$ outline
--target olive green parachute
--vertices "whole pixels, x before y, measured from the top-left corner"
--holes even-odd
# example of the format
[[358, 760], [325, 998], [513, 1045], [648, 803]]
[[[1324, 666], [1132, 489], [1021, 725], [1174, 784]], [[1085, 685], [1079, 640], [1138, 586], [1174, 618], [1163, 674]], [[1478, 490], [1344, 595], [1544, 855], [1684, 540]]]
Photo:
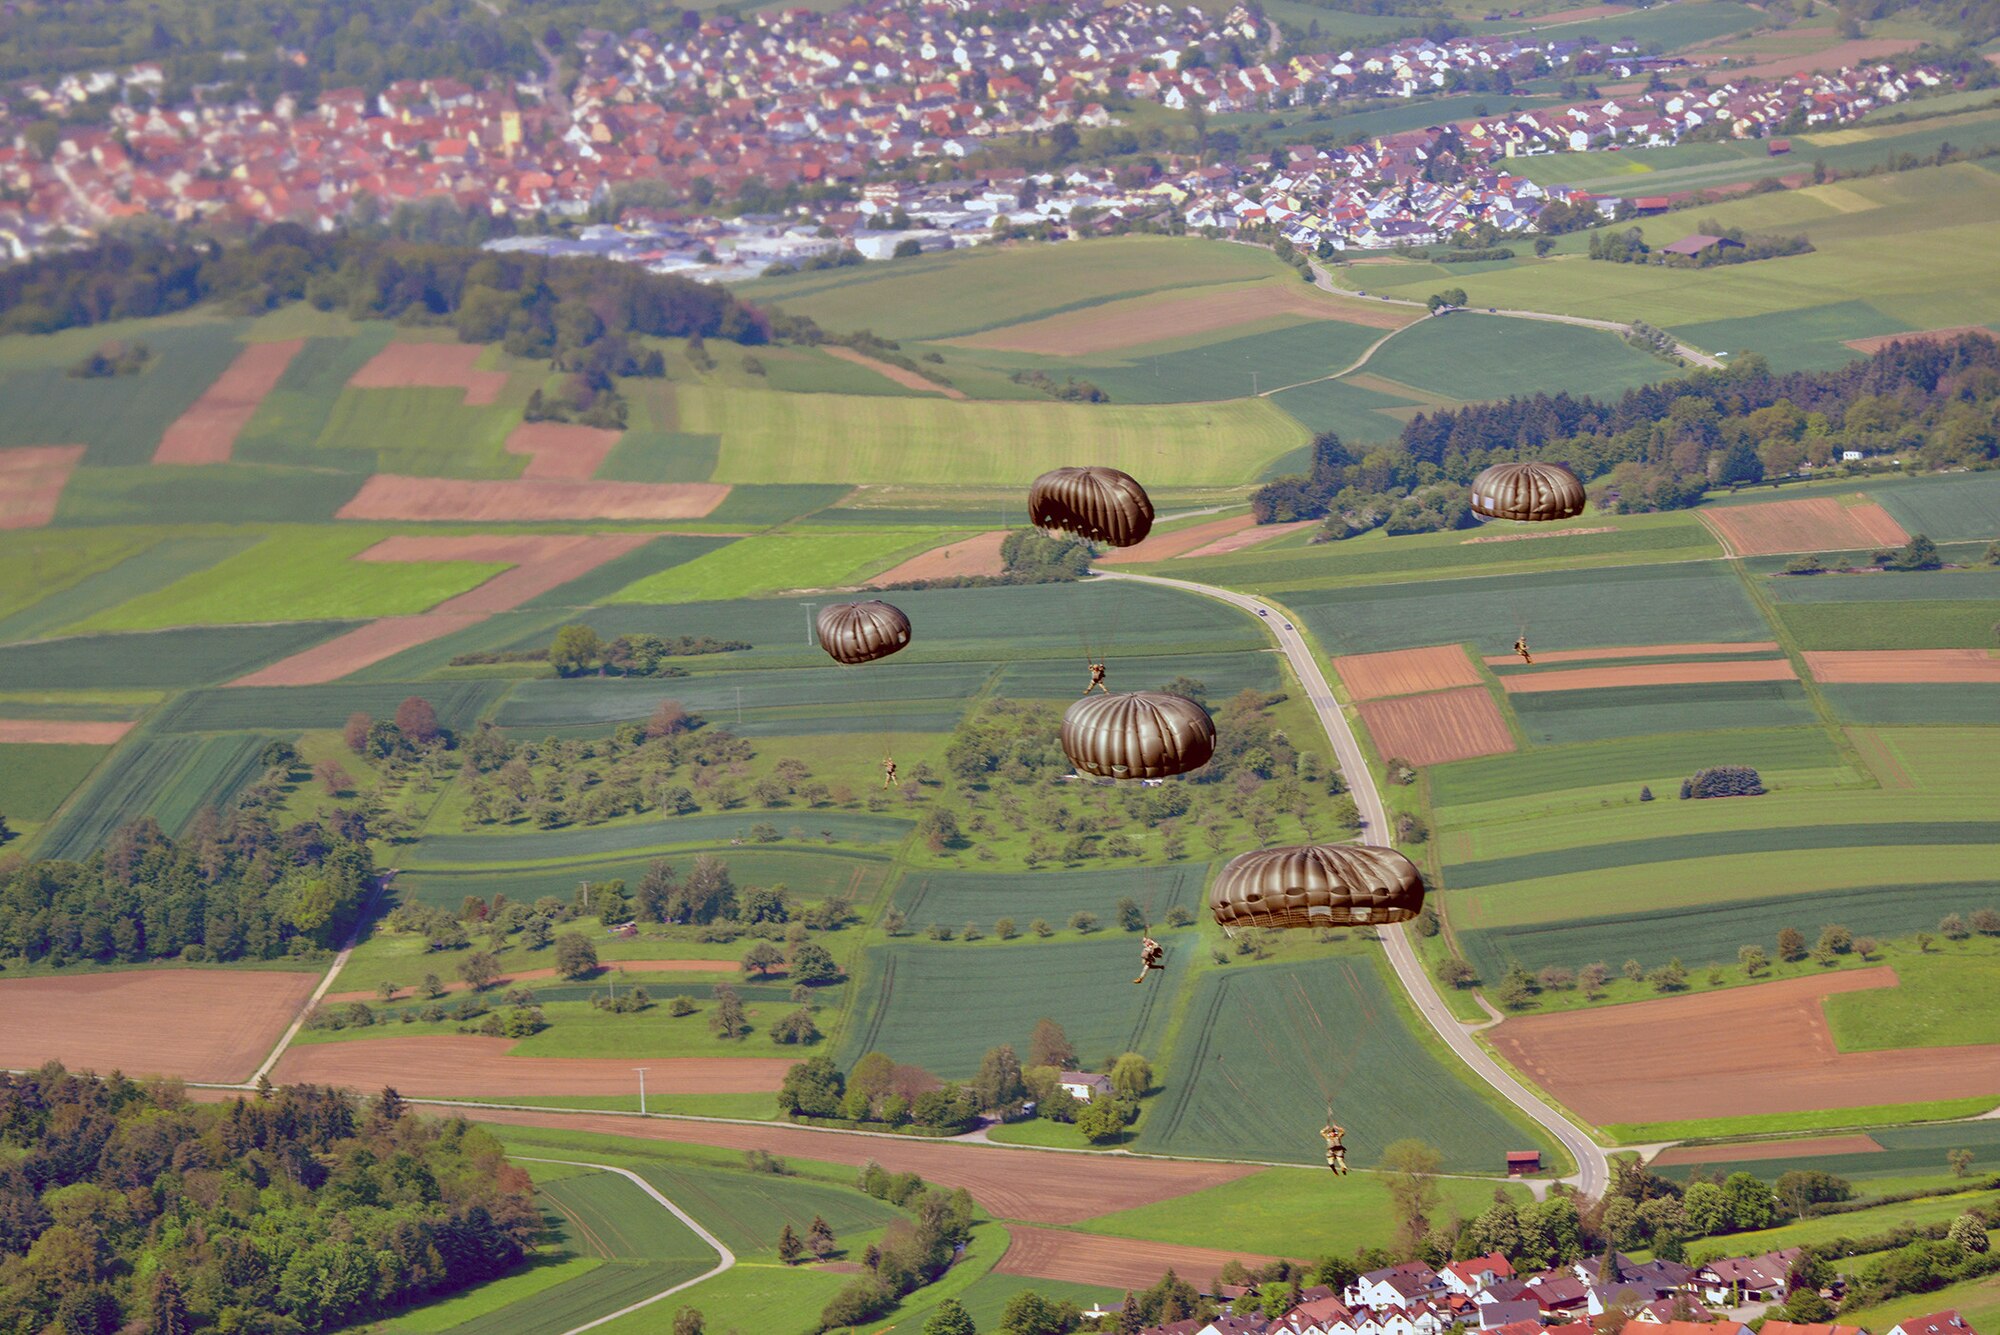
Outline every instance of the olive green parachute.
[[1080, 773], [1119, 779], [1163, 778], [1196, 770], [1212, 758], [1217, 735], [1210, 714], [1195, 701], [1169, 693], [1138, 692], [1087, 696], [1071, 705], [1064, 715], [1060, 733], [1062, 749]]
[[877, 600], [828, 605], [816, 617], [816, 630], [820, 645], [834, 660], [851, 665], [873, 661], [897, 653], [910, 642], [912, 630], [908, 617], [893, 605]]
[[1121, 548], [1135, 545], [1146, 537], [1155, 518], [1152, 503], [1142, 486], [1132, 476], [1111, 467], [1060, 467], [1036, 478], [1029, 491], [1030, 520], [1041, 529], [1060, 531]]
[[1481, 517], [1538, 522], [1572, 518], [1582, 512], [1586, 498], [1582, 483], [1563, 464], [1532, 461], [1496, 464], [1482, 471], [1471, 484], [1471, 507]]
[[1404, 855], [1386, 848], [1341, 844], [1282, 847], [1243, 854], [1229, 861], [1218, 875], [1210, 891], [1210, 906], [1216, 922], [1224, 927], [1251, 926], [1290, 928], [1396, 923], [1416, 917], [1422, 906], [1424, 887], [1420, 872]]

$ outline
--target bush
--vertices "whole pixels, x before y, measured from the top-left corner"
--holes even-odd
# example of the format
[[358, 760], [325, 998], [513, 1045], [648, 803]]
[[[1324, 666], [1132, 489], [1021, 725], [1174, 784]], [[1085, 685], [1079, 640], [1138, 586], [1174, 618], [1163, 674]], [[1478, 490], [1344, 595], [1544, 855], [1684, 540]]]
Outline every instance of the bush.
[[1681, 797], [1700, 799], [1706, 798], [1760, 795], [1767, 792], [1756, 769], [1745, 766], [1718, 766], [1701, 770], [1683, 783]]

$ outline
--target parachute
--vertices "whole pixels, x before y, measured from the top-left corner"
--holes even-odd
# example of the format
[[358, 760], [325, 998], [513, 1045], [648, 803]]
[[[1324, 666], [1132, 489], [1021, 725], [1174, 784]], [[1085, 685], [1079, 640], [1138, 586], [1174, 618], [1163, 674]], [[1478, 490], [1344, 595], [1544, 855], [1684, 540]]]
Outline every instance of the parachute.
[[896, 653], [910, 643], [912, 630], [908, 617], [893, 605], [877, 600], [829, 605], [818, 613], [815, 624], [819, 643], [829, 655], [842, 664], [853, 665], [874, 661]]
[[1480, 472], [1471, 485], [1473, 511], [1484, 518], [1540, 522], [1571, 518], [1582, 512], [1586, 498], [1582, 484], [1566, 466], [1556, 463], [1533, 461], [1496, 464]]
[[1029, 491], [1030, 520], [1041, 529], [1063, 532], [1118, 547], [1134, 546], [1146, 537], [1154, 520], [1153, 504], [1142, 486], [1128, 474], [1110, 467], [1060, 467], [1036, 478]]
[[1418, 869], [1403, 854], [1384, 848], [1342, 844], [1283, 847], [1246, 853], [1229, 861], [1218, 875], [1209, 893], [1213, 919], [1226, 930], [1238, 926], [1293, 928], [1395, 923], [1415, 918], [1423, 905], [1424, 885]]
[[1072, 704], [1064, 714], [1060, 736], [1062, 749], [1080, 773], [1119, 779], [1163, 778], [1196, 770], [1212, 758], [1217, 737], [1213, 721], [1203, 706], [1183, 696], [1157, 692], [1088, 695]]

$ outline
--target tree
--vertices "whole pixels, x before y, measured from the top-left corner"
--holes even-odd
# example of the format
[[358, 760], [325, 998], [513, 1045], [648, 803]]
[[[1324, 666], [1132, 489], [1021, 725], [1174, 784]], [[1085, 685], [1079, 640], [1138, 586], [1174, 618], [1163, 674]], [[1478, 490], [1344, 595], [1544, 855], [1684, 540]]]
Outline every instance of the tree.
[[[948, 1298], [943, 1300], [924, 1324], [923, 1335], [977, 1335], [976, 1326], [972, 1318], [960, 1302], [956, 1299]], [[912, 241], [903, 243], [914, 247], [916, 243]]]
[[1420, 1139], [1406, 1138], [1391, 1143], [1383, 1152], [1379, 1169], [1386, 1175], [1390, 1199], [1397, 1218], [1397, 1239], [1403, 1255], [1414, 1255], [1430, 1227], [1430, 1217], [1437, 1207], [1439, 1196], [1435, 1178], [1442, 1160], [1440, 1152]]
[[1969, 1149], [1959, 1148], [1948, 1151], [1947, 1163], [1954, 1178], [1963, 1178], [1969, 1175], [1974, 1159], [1974, 1153]]
[[1875, 938], [1867, 936], [1860, 936], [1853, 939], [1853, 950], [1865, 961], [1871, 959], [1879, 949], [1879, 943]]
[[650, 716], [646, 728], [646, 735], [652, 739], [656, 739], [675, 736], [694, 727], [695, 719], [678, 700], [665, 699], [658, 704]]
[[351, 777], [345, 769], [335, 761], [328, 759], [319, 762], [313, 769], [314, 777], [324, 788], [328, 796], [336, 796], [344, 792], [351, 791], [353, 784]]
[[781, 1017], [770, 1025], [768, 1033], [774, 1043], [789, 1045], [808, 1045], [818, 1041], [821, 1036], [812, 1011], [803, 1007]]
[[719, 1036], [727, 1040], [741, 1039], [750, 1029], [746, 1010], [738, 992], [729, 984], [717, 984], [713, 990], [717, 1005], [710, 1019], [710, 1027]]
[[1755, 944], [1747, 944], [1739, 948], [1739, 962], [1748, 977], [1758, 977], [1768, 968], [1769, 960], [1763, 948]]
[[589, 938], [578, 932], [566, 932], [556, 937], [556, 969], [559, 976], [572, 980], [585, 978], [595, 973], [599, 965], [597, 954]]
[[1121, 927], [1128, 932], [1138, 932], [1146, 930], [1149, 924], [1143, 911], [1135, 900], [1129, 897], [1122, 897], [1117, 901], [1116, 910]]
[[830, 953], [825, 947], [813, 942], [806, 942], [797, 946], [792, 953], [789, 973], [796, 983], [807, 986], [819, 986], [839, 981], [844, 975]]
[[1076, 1117], [1075, 1126], [1093, 1144], [1107, 1143], [1117, 1139], [1122, 1134], [1126, 1121], [1123, 1109], [1119, 1107], [1115, 1099], [1100, 1095], [1086, 1104]]
[[603, 655], [604, 645], [597, 633], [589, 626], [573, 624], [561, 628], [557, 633], [548, 654], [549, 661], [561, 676], [576, 675], [597, 666]]
[[680, 1308], [675, 1311], [673, 1325], [673, 1335], [705, 1335], [705, 1319], [700, 1309], [688, 1308]]
[[434, 707], [422, 697], [412, 695], [401, 702], [396, 712], [394, 721], [398, 729], [410, 740], [420, 745], [427, 744], [438, 739], [442, 733]]
[[839, 1115], [845, 1090], [843, 1076], [829, 1057], [820, 1056], [792, 1065], [783, 1077], [777, 1100], [780, 1113], [789, 1117], [798, 1115], [832, 1117]]
[[1948, 940], [1962, 940], [1967, 938], [1970, 933], [1962, 917], [1956, 913], [1951, 913], [1940, 919], [1939, 930]]
[[823, 1217], [816, 1214], [810, 1224], [806, 1236], [806, 1245], [816, 1258], [824, 1259], [836, 1250], [837, 1242], [833, 1231]]
[[357, 712], [350, 715], [343, 729], [343, 740], [349, 749], [358, 755], [366, 753], [369, 735], [373, 727], [373, 721], [367, 713]]
[[1947, 1235], [1948, 1240], [1957, 1244], [1967, 1253], [1984, 1254], [1990, 1250], [1990, 1242], [1985, 1225], [1979, 1217], [1969, 1213], [1958, 1216], [1950, 1225]]
[[1795, 962], [1805, 957], [1807, 949], [1803, 933], [1792, 927], [1787, 927], [1779, 931], [1777, 938], [1777, 947], [1780, 959], [1786, 962]]
[[171, 1273], [161, 1268], [154, 1276], [151, 1307], [145, 1328], [145, 1335], [191, 1335], [193, 1326], [187, 1306], [177, 1281]]
[[805, 1254], [804, 1246], [791, 1225], [787, 1222], [782, 1228], [778, 1244], [778, 1254], [781, 1261], [788, 1266], [797, 1264]]
[[1728, 1224], [1727, 1204], [1720, 1186], [1712, 1182], [1698, 1181], [1689, 1184], [1683, 1194], [1682, 1205], [1691, 1236], [1707, 1236], [1724, 1230]]
[[1125, 1052], [1114, 1062], [1110, 1075], [1112, 1085], [1120, 1095], [1136, 1100], [1148, 1092], [1153, 1084], [1153, 1072], [1147, 1060], [1138, 1052]]
[[1462, 989], [1470, 986], [1478, 981], [1478, 974], [1474, 967], [1461, 957], [1454, 955], [1439, 961], [1435, 971], [1439, 980], [1449, 986]]
[[1919, 533], [1912, 537], [1907, 545], [1898, 551], [1887, 564], [1889, 569], [1906, 571], [1939, 569], [1942, 564], [1941, 556], [1934, 541], [1927, 534]]
[[1579, 985], [1587, 1000], [1595, 1000], [1602, 996], [1609, 976], [1608, 966], [1602, 962], [1594, 962], [1583, 967], [1579, 973]]
[[1070, 917], [1068, 924], [1071, 929], [1082, 934], [1089, 934], [1097, 929], [1099, 921], [1096, 915], [1084, 910], [1079, 910]]
[[[1015, 1294], [1002, 1309], [999, 1329], [1009, 1335], [1066, 1335], [1076, 1327], [1076, 1322], [1066, 1305], [1053, 1302], [1031, 1288]], [[1127, 1311], [1131, 1310], [1132, 1295], [1127, 1293]]]
[[771, 942], [759, 940], [753, 943], [746, 951], [741, 960], [742, 971], [747, 975], [754, 974], [760, 976], [767, 975], [785, 964], [784, 952]]
[[1022, 1067], [1012, 1046], [1003, 1044], [990, 1049], [984, 1054], [979, 1071], [971, 1083], [970, 1090], [982, 1109], [1004, 1108], [1020, 1102], [1025, 1096]]
[[1737, 1231], [1747, 1231], [1766, 1227], [1773, 1221], [1775, 1210], [1771, 1189], [1763, 1182], [1748, 1172], [1737, 1172], [1729, 1176], [1722, 1185], [1725, 1207], [1730, 1222]]
[[426, 973], [420, 983], [418, 989], [420, 995], [427, 999], [435, 999], [443, 996], [446, 990], [444, 985], [436, 973]]
[[1044, 1017], [1037, 1022], [1031, 1035], [1029, 1047], [1029, 1066], [1044, 1066], [1064, 1070], [1072, 1069], [1076, 1061], [1076, 1053], [1061, 1026], [1052, 1019]]
[[458, 968], [459, 977], [476, 991], [484, 991], [500, 978], [501, 971], [498, 959], [491, 952], [479, 951], [471, 954], [461, 961]]

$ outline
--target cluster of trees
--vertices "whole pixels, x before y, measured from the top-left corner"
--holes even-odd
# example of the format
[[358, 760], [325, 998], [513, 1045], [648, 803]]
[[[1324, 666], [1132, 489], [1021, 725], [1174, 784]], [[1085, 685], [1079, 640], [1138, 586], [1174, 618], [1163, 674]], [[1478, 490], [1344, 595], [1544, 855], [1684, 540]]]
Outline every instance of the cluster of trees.
[[[1945, 563], [1936, 543], [1926, 534], [1918, 533], [1902, 549], [1878, 549], [1867, 558], [1867, 566], [1877, 569], [1899, 571], [1923, 571], [1941, 569]], [[1790, 575], [1814, 575], [1826, 572], [1829, 568], [1818, 553], [1801, 553], [1788, 561], [1780, 573]], [[2000, 564], [2000, 541], [1989, 546], [1984, 563], [1988, 565]]]
[[[862, 1255], [863, 1273], [845, 1286], [823, 1307], [818, 1328], [822, 1332], [857, 1325], [885, 1314], [899, 1298], [935, 1281], [949, 1268], [970, 1236], [977, 1210], [969, 1193], [962, 1188], [948, 1193], [937, 1187], [901, 1193], [900, 1205], [915, 1217], [890, 1224], [879, 1244], [871, 1244]], [[894, 1200], [887, 1190], [900, 1186], [902, 1179], [890, 1176], [871, 1161], [862, 1168], [857, 1184], [864, 1191]]]
[[424, 698], [412, 695], [399, 705], [393, 720], [376, 720], [366, 713], [358, 711], [350, 715], [343, 727], [343, 741], [356, 755], [379, 760], [412, 760], [431, 749], [450, 750], [456, 746], [455, 738], [438, 720], [434, 707]]
[[751, 649], [748, 641], [715, 638], [708, 635], [664, 637], [643, 633], [622, 634], [606, 642], [588, 625], [572, 624], [559, 629], [545, 658], [564, 678], [593, 672], [601, 676], [656, 677], [686, 675], [682, 670], [666, 661], [671, 658], [721, 653]]
[[1589, 258], [1620, 263], [1648, 263], [1681, 268], [1704, 268], [1809, 253], [1815, 249], [1805, 234], [1787, 236], [1747, 234], [1738, 228], [1721, 228], [1709, 220], [1700, 223], [1700, 233], [1719, 237], [1724, 244], [1711, 244], [1692, 256], [1649, 247], [1640, 229], [1594, 233], [1589, 244]]
[[342, 1091], [305, 1086], [275, 1088], [224, 1104], [193, 1104], [177, 1086], [75, 1076], [53, 1064], [23, 1076], [0, 1074], [0, 1328], [103, 1334], [119, 1330], [177, 1333], [198, 1329], [312, 1332], [378, 1318], [506, 1273], [519, 1265], [542, 1228], [527, 1174], [507, 1163], [497, 1140], [464, 1121], [411, 1118], [393, 1088], [361, 1107]]
[[1434, 314], [1442, 310], [1462, 308], [1467, 304], [1467, 294], [1463, 288], [1452, 288], [1431, 295], [1426, 303], [1429, 311]]
[[1060, 383], [1044, 370], [1016, 370], [1009, 378], [1014, 383], [1034, 388], [1048, 397], [1068, 402], [1105, 403], [1110, 401], [1109, 394], [1093, 382], [1067, 375]]
[[532, 991], [523, 989], [509, 993], [506, 1012], [495, 1011], [480, 996], [470, 996], [448, 1008], [436, 1002], [420, 1007], [407, 1007], [381, 1012], [360, 1001], [316, 1006], [306, 1019], [307, 1029], [336, 1031], [398, 1022], [407, 1024], [457, 1021], [459, 1033], [524, 1039], [549, 1027], [549, 1021], [539, 1006], [535, 1005]]
[[1680, 355], [1678, 342], [1673, 335], [1642, 320], [1634, 320], [1623, 340], [1629, 345], [1677, 364], [1683, 364], [1684, 360]]
[[1703, 768], [1682, 782], [1678, 795], [1682, 800], [1755, 795], [1763, 795], [1766, 791], [1757, 770], [1748, 766], [1725, 765]]
[[70, 377], [79, 379], [109, 378], [139, 373], [151, 358], [151, 349], [142, 339], [128, 342], [115, 342], [102, 345], [80, 361], [70, 366], [65, 373]]
[[870, 1053], [857, 1062], [850, 1079], [827, 1057], [817, 1057], [792, 1065], [784, 1078], [777, 1098], [780, 1115], [796, 1120], [918, 1128], [953, 1135], [970, 1128], [980, 1111], [976, 1097], [962, 1084], [941, 1081], [921, 1068], [897, 1063], [882, 1053]]
[[331, 948], [344, 938], [361, 912], [377, 878], [364, 818], [341, 812], [328, 825], [312, 820], [279, 831], [258, 813], [199, 812], [179, 841], [168, 838], [152, 818], [143, 818], [115, 831], [104, 848], [82, 861], [35, 860], [0, 866], [0, 954], [57, 966], [83, 961], [132, 963], [177, 957], [192, 961], [273, 959]]
[[[608, 738], [515, 743], [499, 729], [476, 729], [459, 772], [466, 828], [528, 819], [544, 830], [652, 812], [666, 817], [734, 808], [744, 800], [752, 744], [724, 729], [704, 727], [676, 701], [662, 701], [646, 724], [623, 724]], [[767, 776], [749, 788], [762, 805], [786, 805], [795, 800], [812, 806], [838, 799], [826, 785], [813, 783], [801, 762], [778, 762], [783, 777]]]
[[1260, 523], [1330, 516], [1329, 533], [1338, 536], [1380, 524], [1400, 498], [1443, 481], [1463, 485], [1492, 463], [1529, 458], [1562, 460], [1585, 479], [1605, 478], [1601, 499], [1627, 512], [1694, 505], [1710, 484], [1790, 473], [1806, 462], [1823, 467], [1847, 449], [1897, 455], [1925, 466], [1987, 466], [2000, 456], [2000, 345], [1986, 334], [1970, 334], [1944, 343], [1894, 343], [1868, 358], [1833, 370], [1777, 374], [1759, 357], [1627, 392], [1614, 401], [1542, 393], [1415, 417], [1393, 443], [1353, 449], [1329, 432], [1315, 438], [1310, 472], [1276, 480], [1252, 496]]
[[1061, 1026], [1049, 1018], [1039, 1020], [1030, 1043], [1030, 1064], [1024, 1067], [1013, 1046], [1006, 1043], [987, 1050], [968, 1089], [981, 1110], [1010, 1121], [1024, 1117], [1032, 1103], [1034, 1115], [1044, 1120], [1073, 1124], [1092, 1144], [1114, 1142], [1139, 1115], [1140, 1101], [1152, 1089], [1153, 1073], [1149, 1062], [1138, 1052], [1125, 1052], [1110, 1063], [1106, 1071], [1114, 1093], [1080, 1101], [1061, 1085], [1060, 1075], [1076, 1065], [1076, 1054]]
[[[1857, 1310], [1911, 1294], [1924, 1293], [2000, 1271], [2000, 1253], [1991, 1252], [1988, 1230], [2000, 1224], [2000, 1212], [1988, 1207], [1973, 1207], [1948, 1223], [1898, 1229], [1873, 1238], [1840, 1238], [1811, 1247], [1795, 1266], [1825, 1283], [1835, 1274], [1835, 1260], [1867, 1253], [1880, 1253], [1858, 1266], [1842, 1260], [1839, 1268], [1849, 1271], [1842, 1309]], [[1795, 1292], [1787, 1305], [1792, 1320], [1827, 1320], [1833, 1309], [1814, 1291], [1809, 1297]]]
[[1012, 531], [1003, 541], [1001, 551], [1003, 573], [998, 576], [962, 576], [904, 581], [881, 586], [890, 589], [913, 589], [960, 588], [1067, 582], [1079, 579], [1089, 571], [1096, 549], [1088, 541], [1068, 535], [1049, 536], [1033, 528]]

